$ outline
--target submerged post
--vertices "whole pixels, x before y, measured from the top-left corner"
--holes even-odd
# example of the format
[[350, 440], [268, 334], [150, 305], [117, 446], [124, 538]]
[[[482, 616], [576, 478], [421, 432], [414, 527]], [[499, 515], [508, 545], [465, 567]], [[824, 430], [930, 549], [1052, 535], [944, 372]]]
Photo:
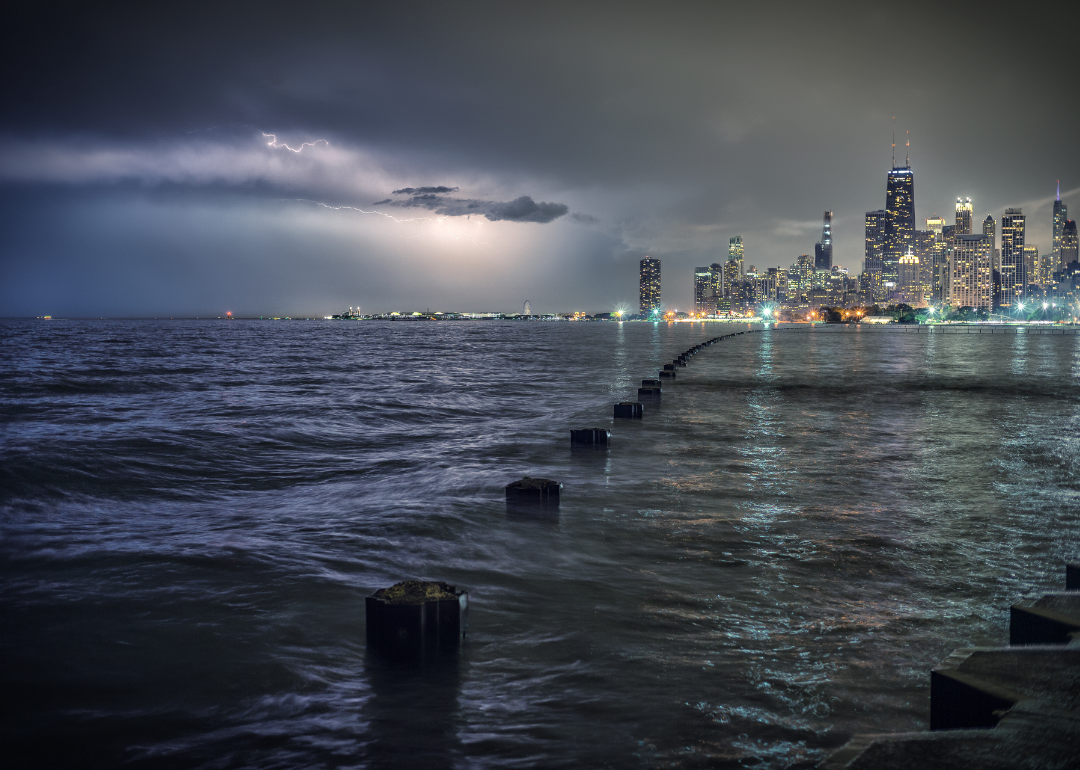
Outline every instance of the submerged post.
[[408, 580], [398, 583], [389, 588], [381, 589], [366, 598], [366, 640], [369, 650], [391, 661], [418, 664], [428, 662], [443, 655], [456, 653], [467, 630], [468, 608], [468, 593], [444, 582]]
[[552, 480], [526, 477], [521, 480], [512, 482], [506, 486], [506, 499], [508, 505], [518, 504], [529, 505], [558, 506], [561, 483]]
[[610, 439], [610, 431], [598, 428], [589, 428], [585, 429], [575, 429], [571, 430], [571, 443], [577, 445], [591, 445], [608, 446]]

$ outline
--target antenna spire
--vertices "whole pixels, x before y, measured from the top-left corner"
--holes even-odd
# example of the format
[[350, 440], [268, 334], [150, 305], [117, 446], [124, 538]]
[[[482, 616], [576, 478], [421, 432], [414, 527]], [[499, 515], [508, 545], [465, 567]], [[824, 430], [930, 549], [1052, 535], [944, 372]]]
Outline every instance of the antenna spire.
[[895, 139], [895, 116], [893, 117], [892, 142], [892, 167], [894, 168], [896, 167], [895, 160], [895, 146], [896, 148]]
[[910, 132], [908, 129], [907, 133], [907, 137], [906, 146], [907, 148], [905, 164], [906, 168], [910, 168]]
[[1057, 180], [1057, 193], [1056, 200], [1060, 201], [1060, 180]]

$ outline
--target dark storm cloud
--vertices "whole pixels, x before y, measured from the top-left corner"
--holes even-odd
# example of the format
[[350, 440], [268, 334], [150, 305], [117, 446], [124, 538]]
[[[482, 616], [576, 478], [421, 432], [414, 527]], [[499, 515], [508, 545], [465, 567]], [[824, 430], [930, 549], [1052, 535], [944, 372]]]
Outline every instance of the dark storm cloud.
[[430, 187], [408, 187], [392, 191], [394, 195], [405, 194], [409, 195], [428, 194], [444, 194], [456, 192], [460, 189], [458, 187], [436, 186]]
[[466, 216], [475, 214], [484, 216], [491, 221], [549, 223], [568, 213], [569, 208], [566, 204], [543, 202], [536, 203], [530, 196], [523, 196], [508, 202], [504, 202], [449, 198], [431, 193], [416, 195], [402, 201], [384, 200], [375, 205], [387, 204], [404, 208], [425, 208], [441, 216]]
[[[263, 3], [52, 6], [29, 2], [8, 9], [0, 35], [0, 186], [18, 200], [21, 185], [84, 186], [87, 199], [99, 193], [94, 185], [197, 186], [265, 200], [293, 196], [353, 207], [397, 190], [419, 209], [517, 222], [559, 221], [549, 228], [511, 228], [521, 239], [552, 235], [566, 220], [599, 226], [572, 228], [589, 254], [601, 254], [598, 238], [609, 238], [616, 266], [594, 282], [571, 282], [606, 299], [612, 274], [632, 297], [634, 252], [663, 256], [666, 298], [690, 297], [692, 266], [717, 260], [731, 235], [744, 235], [748, 265], [786, 265], [812, 249], [823, 209], [834, 210], [835, 259], [857, 273], [862, 254], [862, 212], [883, 207], [892, 116], [903, 138], [910, 127], [918, 218], [944, 213], [958, 194], [974, 198], [978, 219], [1022, 202], [1042, 244], [1047, 198], [1060, 178], [1064, 194], [1080, 185], [1078, 70], [1073, 29], [1059, 4], [825, 3], [442, 3]], [[0, 270], [31, 269], [34, 220], [0, 211], [0, 231], [27, 248], [0, 251]], [[483, 200], [453, 198], [454, 190], [414, 185], [450, 178]], [[262, 131], [301, 151], [265, 146]]]

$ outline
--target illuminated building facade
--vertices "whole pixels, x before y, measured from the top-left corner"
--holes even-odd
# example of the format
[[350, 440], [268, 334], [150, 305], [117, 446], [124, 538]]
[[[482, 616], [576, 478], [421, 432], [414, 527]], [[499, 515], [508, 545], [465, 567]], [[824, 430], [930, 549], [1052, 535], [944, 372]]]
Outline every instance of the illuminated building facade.
[[914, 307], [925, 307], [926, 303], [921, 278], [921, 261], [918, 255], [910, 253], [900, 258], [898, 269], [898, 290], [900, 294], [900, 301]]
[[932, 300], [937, 303], [947, 302], [948, 296], [948, 270], [947, 247], [944, 234], [945, 221], [935, 213], [932, 217], [926, 219], [926, 231], [933, 236], [933, 255], [930, 264], [924, 265], [924, 269], [931, 274], [928, 283]]
[[1058, 263], [1059, 255], [1052, 252], [1036, 254], [1035, 266], [1035, 270], [1033, 282], [1041, 288], [1046, 289], [1052, 287], [1054, 280], [1054, 273], [1058, 268]]
[[882, 273], [885, 283], [898, 283], [899, 259], [914, 248], [915, 217], [913, 173], [909, 166], [902, 168], [894, 168], [888, 173], [887, 184], [885, 242]]
[[646, 257], [640, 261], [639, 274], [639, 312], [643, 315], [659, 315], [661, 308], [661, 264], [659, 259]]
[[742, 264], [738, 261], [734, 259], [729, 259], [724, 268], [723, 280], [724, 288], [724, 296], [729, 297], [737, 292], [742, 278]]
[[1012, 307], [1022, 300], [1028, 282], [1025, 272], [1024, 252], [1026, 221], [1021, 209], [1011, 208], [1006, 210], [1002, 220], [999, 276], [1000, 274], [1000, 292], [997, 303], [1002, 307]]
[[711, 263], [710, 268], [712, 275], [712, 285], [711, 292], [714, 298], [718, 300], [724, 297], [724, 266], [719, 263]]
[[713, 271], [707, 267], [695, 267], [694, 272], [694, 314], [699, 315], [716, 314], [716, 297], [714, 293]]
[[956, 235], [972, 234], [972, 205], [970, 197], [966, 199], [957, 198], [955, 214], [955, 220], [954, 231]]
[[743, 276], [744, 272], [744, 264], [743, 241], [742, 236], [735, 236], [729, 239], [729, 262], [732, 261], [736, 262], [738, 266], [738, 278], [735, 282]]
[[1023, 248], [1023, 252], [1025, 272], [1025, 276], [1028, 286], [1035, 285], [1041, 285], [1037, 271], [1039, 260], [1039, 249], [1037, 245], [1033, 244], [1025, 244]]
[[991, 261], [991, 244], [986, 235], [955, 235], [952, 240], [949, 259], [949, 304], [955, 307], [970, 307], [991, 311], [993, 302], [993, 287]]
[[1061, 245], [1060, 250], [1061, 269], [1065, 270], [1071, 263], [1076, 262], [1080, 259], [1078, 255], [1078, 236], [1076, 224], [1074, 220], [1066, 220], [1062, 229]]
[[821, 241], [815, 245], [815, 269], [831, 269], [832, 265], [832, 235], [831, 230], [833, 211], [825, 211], [823, 218], [823, 228]]
[[934, 270], [937, 247], [937, 238], [935, 232], [928, 230], [917, 230], [915, 234], [915, 247], [914, 254], [919, 258], [919, 275], [918, 279], [923, 303], [928, 303], [934, 299], [933, 289], [935, 282]]
[[866, 212], [865, 219], [865, 253], [863, 267], [862, 289], [867, 295], [867, 303], [885, 300], [883, 278], [887, 212], [883, 210]]
[[991, 250], [992, 270], [1000, 270], [999, 259], [999, 252], [996, 246], [996, 223], [991, 214], [986, 216], [982, 226], [982, 233], [990, 238]]
[[[1060, 183], [1058, 183], [1057, 195], [1053, 207], [1053, 233], [1052, 252], [1060, 257], [1065, 222], [1068, 220], [1067, 215], [1067, 206], [1060, 198]], [[1060, 266], [1064, 267], [1066, 263], [1062, 261]]]

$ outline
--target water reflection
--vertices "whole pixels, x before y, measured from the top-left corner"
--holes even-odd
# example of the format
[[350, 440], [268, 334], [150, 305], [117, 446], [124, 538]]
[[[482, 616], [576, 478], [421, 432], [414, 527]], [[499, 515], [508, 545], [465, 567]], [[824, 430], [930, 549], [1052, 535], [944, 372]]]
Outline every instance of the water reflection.
[[365, 663], [365, 670], [373, 692], [361, 711], [369, 729], [369, 739], [364, 751], [367, 767], [379, 769], [451, 770], [462, 757], [462, 745], [458, 734], [460, 717], [461, 662], [455, 659], [420, 668], [395, 666], [368, 655]]
[[1017, 327], [1016, 331], [1012, 336], [1012, 350], [1013, 354], [1010, 365], [1010, 370], [1014, 376], [1022, 377], [1027, 374], [1028, 363], [1027, 359], [1028, 351], [1028, 333], [1020, 327]]

